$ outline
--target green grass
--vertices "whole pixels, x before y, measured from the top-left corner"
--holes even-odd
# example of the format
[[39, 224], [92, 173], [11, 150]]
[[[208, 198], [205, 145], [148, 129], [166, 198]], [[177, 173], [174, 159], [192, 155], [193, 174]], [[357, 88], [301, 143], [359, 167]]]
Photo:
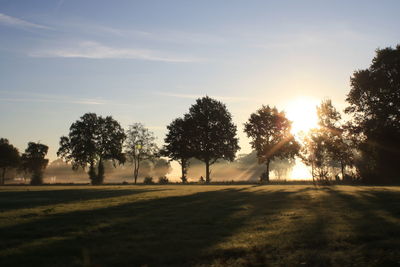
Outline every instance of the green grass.
[[155, 186], [44, 186], [40, 187], [8, 186], [0, 188], [0, 266], [164, 266], [169, 265], [192, 266], [210, 265], [221, 266], [400, 266], [400, 187], [372, 187], [350, 186], [315, 187], [307, 185], [212, 185], [208, 186], [194, 185], [173, 185]]

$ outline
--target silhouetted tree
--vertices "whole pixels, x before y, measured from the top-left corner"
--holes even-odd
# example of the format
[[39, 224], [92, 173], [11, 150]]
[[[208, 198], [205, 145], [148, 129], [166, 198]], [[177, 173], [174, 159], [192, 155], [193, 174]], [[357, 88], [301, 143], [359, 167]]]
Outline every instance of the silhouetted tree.
[[367, 69], [355, 71], [351, 79], [351, 88], [346, 100], [350, 105], [346, 108], [346, 113], [352, 116], [352, 124], [351, 131], [357, 142], [358, 148], [361, 153], [361, 162], [363, 167], [359, 169], [362, 179], [366, 182], [377, 182], [382, 183], [399, 182], [400, 163], [400, 44], [395, 48], [376, 49], [376, 54], [369, 68]]
[[190, 135], [193, 126], [190, 125], [190, 119], [185, 119], [179, 118], [174, 120], [171, 124], [167, 126], [168, 132], [164, 140], [165, 144], [162, 150], [160, 151], [161, 155], [177, 161], [181, 166], [181, 177], [182, 183], [187, 183], [187, 169], [189, 165], [189, 160], [193, 155], [191, 144], [192, 143], [191, 134]]
[[281, 158], [277, 158], [270, 162], [270, 168], [273, 172], [276, 179], [280, 179], [287, 178], [288, 174], [293, 168], [295, 164], [295, 159], [293, 158], [287, 158], [279, 159]]
[[0, 167], [2, 170], [0, 185], [3, 185], [5, 182], [5, 176], [8, 169], [16, 168], [19, 166], [20, 162], [20, 156], [17, 148], [10, 144], [9, 143], [8, 139], [2, 138], [0, 138]]
[[334, 171], [338, 165], [340, 168], [342, 179], [345, 177], [345, 168], [352, 165], [352, 151], [349, 140], [346, 137], [345, 132], [341, 124], [341, 115], [333, 105], [331, 100], [328, 99], [321, 102], [321, 104], [317, 107], [318, 123], [318, 127], [310, 130], [303, 140], [303, 145], [301, 151], [301, 157], [305, 164], [311, 166], [313, 179], [316, 179], [320, 182], [324, 182], [328, 183], [330, 179], [338, 176]]
[[206, 182], [210, 183], [210, 166], [215, 163], [218, 159], [223, 159], [233, 161], [235, 157], [236, 152], [240, 149], [236, 135], [237, 127], [233, 124], [231, 115], [224, 104], [207, 96], [196, 100], [196, 103], [190, 107], [189, 112], [184, 119], [189, 121], [190, 126], [191, 151], [193, 152], [193, 156], [205, 163], [206, 167]]
[[338, 162], [340, 165], [342, 180], [345, 176], [345, 170], [346, 166], [352, 166], [353, 158], [353, 154], [351, 145], [350, 141], [346, 135], [345, 130], [341, 123], [341, 115], [336, 109], [333, 105], [330, 99], [324, 101], [317, 107], [318, 123], [321, 133], [325, 140], [327, 146], [327, 150], [330, 155], [329, 155], [334, 162]]
[[132, 125], [130, 125], [127, 131], [127, 138], [125, 144], [125, 152], [129, 161], [133, 162], [134, 172], [134, 183], [136, 184], [139, 173], [140, 163], [145, 160], [151, 160], [158, 157], [158, 148], [155, 142], [155, 137], [153, 133], [146, 128], [143, 124], [139, 123], [135, 123]]
[[[67, 162], [71, 162], [74, 170], [80, 167], [84, 168], [89, 165], [89, 169], [88, 173], [92, 183], [94, 185], [103, 183], [104, 177], [104, 160], [112, 160], [115, 166], [116, 162], [123, 163], [125, 158], [122, 152], [123, 143], [126, 137], [124, 131], [118, 122], [110, 116], [104, 118], [93, 113], [86, 113], [78, 120], [71, 125], [68, 137], [64, 136], [60, 138], [60, 147], [57, 153], [58, 156], [64, 158]], [[96, 164], [98, 167], [97, 175], [95, 168]]]
[[48, 151], [48, 146], [39, 143], [29, 142], [27, 148], [21, 157], [23, 169], [31, 173], [31, 185], [39, 185], [43, 183], [43, 173], [48, 163], [48, 159], [44, 159]]
[[302, 141], [302, 144], [300, 156], [305, 164], [311, 167], [311, 172], [314, 184], [316, 181], [324, 183], [329, 183], [329, 170], [332, 164], [331, 159], [332, 161], [331, 155], [328, 150], [328, 145], [326, 142], [327, 140], [319, 128], [313, 128], [305, 135]]
[[261, 177], [261, 182], [269, 182], [270, 162], [276, 158], [294, 158], [297, 154], [299, 150], [299, 145], [290, 131], [291, 129], [291, 122], [286, 117], [284, 112], [279, 112], [276, 108], [272, 108], [268, 106], [262, 106], [261, 108], [251, 115], [247, 123], [245, 123], [245, 129], [244, 130], [248, 137], [252, 139], [251, 144], [252, 148], [256, 150], [259, 163], [265, 163], [267, 167], [266, 172]]

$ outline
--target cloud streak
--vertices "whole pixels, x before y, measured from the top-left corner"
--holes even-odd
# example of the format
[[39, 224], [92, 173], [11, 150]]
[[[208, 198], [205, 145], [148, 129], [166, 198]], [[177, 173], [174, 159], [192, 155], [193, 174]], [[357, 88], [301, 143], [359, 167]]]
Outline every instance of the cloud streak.
[[35, 51], [30, 53], [29, 56], [33, 57], [64, 58], [76, 58], [99, 59], [132, 59], [152, 61], [172, 62], [181, 63], [197, 62], [204, 61], [204, 59], [190, 57], [186, 57], [168, 54], [157, 51], [144, 49], [122, 48], [117, 48], [104, 45], [97, 42], [85, 41], [71, 47], [66, 47], [55, 49], [50, 49]]
[[30, 22], [14, 17], [6, 15], [7, 14], [0, 13], [0, 24], [6, 25], [8, 26], [20, 28], [37, 29], [43, 29], [48, 30], [53, 29], [49, 27], [44, 25], [37, 24]]
[[0, 102], [11, 102], [18, 103], [16, 102], [33, 103], [59, 103], [67, 104], [90, 105], [103, 105], [109, 103], [103, 100], [98, 99], [81, 98], [77, 99], [64, 96], [44, 95], [40, 94], [24, 93], [17, 94], [13, 94], [10, 98], [10, 95], [5, 97], [0, 95]]

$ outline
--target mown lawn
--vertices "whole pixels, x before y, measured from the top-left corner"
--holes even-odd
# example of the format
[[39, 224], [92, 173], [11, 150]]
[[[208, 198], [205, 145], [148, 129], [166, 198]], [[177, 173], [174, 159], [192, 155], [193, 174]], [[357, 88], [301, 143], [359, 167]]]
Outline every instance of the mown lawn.
[[277, 185], [262, 186], [250, 185], [231, 186], [173, 185], [155, 186], [46, 186], [41, 187], [7, 186], [0, 188], [0, 266], [164, 266], [169, 265], [190, 266], [331, 266], [400, 266], [400, 187], [379, 187], [339, 186], [325, 187]]

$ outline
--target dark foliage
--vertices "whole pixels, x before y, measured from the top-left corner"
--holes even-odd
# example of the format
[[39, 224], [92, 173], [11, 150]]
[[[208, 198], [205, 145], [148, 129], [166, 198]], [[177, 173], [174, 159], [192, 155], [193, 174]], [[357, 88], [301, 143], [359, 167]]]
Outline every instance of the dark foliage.
[[5, 177], [7, 170], [18, 167], [20, 163], [20, 156], [17, 148], [10, 144], [8, 140], [4, 138], [0, 138], [0, 168], [1, 170], [0, 185], [3, 185], [5, 181]]
[[352, 124], [350, 128], [351, 132], [361, 154], [356, 165], [364, 182], [371, 183], [396, 183], [400, 182], [400, 165], [398, 164], [400, 161], [400, 44], [395, 48], [378, 49], [370, 67], [367, 69], [355, 71], [351, 79], [351, 89], [346, 100], [349, 104], [345, 112], [352, 116]]
[[164, 140], [165, 144], [163, 148], [160, 152], [161, 155], [177, 161], [181, 166], [181, 177], [182, 183], [187, 183], [187, 169], [189, 165], [189, 160], [194, 154], [192, 150], [192, 140], [190, 135], [192, 127], [191, 122], [193, 121], [186, 118], [184, 119], [180, 118], [176, 118], [171, 124], [167, 126], [168, 132]]
[[236, 137], [237, 127], [233, 124], [231, 115], [224, 104], [207, 96], [202, 98], [197, 99], [195, 104], [190, 107], [189, 113], [185, 115], [185, 120], [189, 120], [190, 128], [191, 149], [194, 157], [204, 162], [206, 166], [206, 181], [208, 184], [211, 180], [210, 173], [211, 175], [210, 166], [213, 164], [219, 159], [233, 161], [237, 152], [240, 148], [238, 144], [238, 138]]
[[339, 173], [344, 180], [346, 167], [352, 166], [353, 158], [352, 148], [341, 123], [341, 115], [332, 104], [331, 100], [325, 100], [317, 107], [318, 123], [318, 127], [310, 130], [303, 139], [303, 147], [302, 145], [300, 156], [305, 164], [311, 167], [311, 172], [313, 181], [318, 181], [319, 183], [328, 184], [334, 179], [339, 178]]
[[27, 148], [21, 157], [22, 163], [22, 168], [27, 172], [31, 173], [31, 185], [39, 185], [43, 183], [43, 173], [48, 163], [48, 159], [44, 159], [48, 151], [48, 146], [39, 143], [29, 142]]
[[145, 177], [143, 181], [144, 184], [154, 184], [153, 177]]
[[[69, 135], [61, 137], [59, 149], [57, 155], [63, 158], [67, 161], [71, 161], [74, 169], [81, 167], [84, 168], [89, 166], [89, 175], [92, 184], [101, 184], [104, 179], [104, 160], [113, 160], [113, 162], [123, 163], [125, 158], [122, 152], [122, 147], [126, 136], [120, 124], [110, 116], [104, 118], [93, 113], [86, 113], [81, 118], [71, 125]], [[98, 172], [96, 173], [96, 165], [98, 165]]]
[[251, 144], [253, 149], [257, 150], [257, 156], [259, 163], [266, 163], [267, 169], [265, 173], [260, 176], [261, 182], [269, 182], [270, 162], [276, 158], [294, 158], [297, 154], [299, 150], [299, 145], [294, 138], [294, 136], [290, 133], [291, 123], [285, 116], [284, 112], [279, 112], [276, 108], [272, 108], [268, 106], [262, 106], [261, 108], [251, 115], [248, 122], [244, 124], [245, 128], [244, 130], [248, 137], [252, 139]]
[[161, 176], [160, 178], [159, 176], [158, 183], [161, 184], [168, 184], [169, 183], [169, 179], [165, 176]]

